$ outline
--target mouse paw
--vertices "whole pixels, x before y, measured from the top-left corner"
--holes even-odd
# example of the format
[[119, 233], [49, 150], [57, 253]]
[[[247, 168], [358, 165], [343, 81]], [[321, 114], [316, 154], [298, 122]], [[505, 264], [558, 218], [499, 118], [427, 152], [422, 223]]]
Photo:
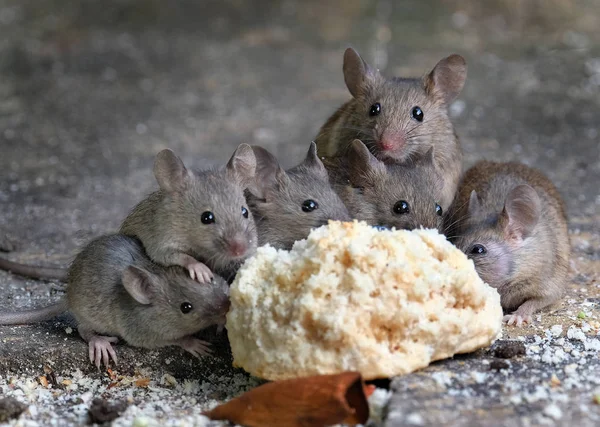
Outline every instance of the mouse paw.
[[509, 315], [505, 315], [502, 320], [508, 325], [514, 325], [518, 327], [520, 327], [524, 324], [530, 324], [534, 321], [533, 320], [531, 315], [526, 315], [524, 316], [516, 312]]
[[109, 364], [109, 357], [113, 360], [116, 365], [117, 361], [117, 356], [111, 344], [118, 342], [118, 337], [111, 337], [95, 335], [90, 338], [89, 343], [89, 354], [90, 362], [96, 365], [99, 370], [102, 361], [107, 368]]
[[191, 278], [201, 283], [207, 283], [211, 282], [213, 278], [213, 274], [211, 270], [203, 263], [199, 262], [195, 262], [187, 266]]
[[213, 351], [209, 348], [211, 344], [205, 341], [196, 338], [190, 337], [185, 337], [180, 339], [176, 344], [193, 355], [199, 358], [206, 355], [210, 355]]

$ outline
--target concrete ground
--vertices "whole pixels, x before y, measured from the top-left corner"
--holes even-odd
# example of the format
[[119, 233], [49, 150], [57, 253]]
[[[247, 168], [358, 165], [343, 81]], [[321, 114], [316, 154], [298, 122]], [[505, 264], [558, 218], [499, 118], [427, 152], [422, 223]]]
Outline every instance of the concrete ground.
[[[421, 75], [452, 51], [464, 55], [470, 67], [465, 90], [450, 110], [463, 144], [467, 166], [481, 158], [522, 161], [543, 169], [559, 188], [569, 207], [572, 254], [569, 292], [557, 313], [540, 315], [533, 327], [505, 328], [504, 336], [523, 341], [526, 354], [501, 362], [490, 349], [436, 364], [422, 371], [392, 380], [381, 425], [598, 425], [600, 421], [599, 331], [600, 325], [600, 14], [595, 0], [451, 0], [440, 2], [417, 0], [368, 2], [363, 0], [205, 1], [1, 0], [0, 11], [0, 235], [8, 234], [17, 249], [6, 256], [23, 262], [61, 266], [67, 264], [83, 240], [115, 230], [130, 208], [155, 185], [151, 172], [153, 157], [161, 148], [170, 147], [193, 167], [224, 162], [240, 142], [260, 144], [274, 152], [287, 167], [299, 161], [322, 123], [334, 109], [348, 98], [341, 72], [342, 51], [350, 44], [388, 75]], [[79, 425], [85, 423], [93, 396], [124, 402], [128, 408], [113, 425], [203, 425], [202, 410], [257, 384], [242, 372], [229, 368], [230, 358], [224, 338], [209, 330], [206, 337], [216, 343], [219, 357], [197, 361], [175, 348], [149, 352], [118, 345], [121, 362], [117, 373], [98, 372], [86, 361], [86, 346], [69, 325], [68, 317], [40, 325], [0, 328], [0, 396], [11, 395], [30, 406], [13, 425]], [[0, 310], [46, 304], [62, 294], [52, 286], [0, 272]]]

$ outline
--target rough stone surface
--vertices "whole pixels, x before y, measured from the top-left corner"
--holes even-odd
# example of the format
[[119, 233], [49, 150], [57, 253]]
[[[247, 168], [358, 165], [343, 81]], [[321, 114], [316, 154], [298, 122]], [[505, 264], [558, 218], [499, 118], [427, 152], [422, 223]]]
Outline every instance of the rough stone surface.
[[[224, 162], [240, 142], [261, 144], [278, 156], [286, 167], [300, 161], [320, 125], [334, 109], [348, 98], [341, 73], [342, 51], [349, 43], [387, 74], [421, 74], [450, 52], [464, 54], [470, 67], [467, 85], [450, 110], [465, 151], [466, 167], [481, 158], [522, 161], [543, 169], [564, 194], [569, 210], [572, 253], [569, 293], [555, 313], [538, 316], [533, 326], [505, 329], [503, 338], [523, 340], [527, 355], [507, 360], [509, 367], [490, 371], [491, 354], [486, 351], [437, 363], [423, 371], [391, 381], [393, 392], [383, 416], [387, 425], [599, 425], [600, 419], [599, 357], [600, 275], [600, 42], [597, 2], [582, 0], [489, 1], [455, 0], [433, 4], [419, 0], [366, 2], [361, 0], [205, 1], [1, 0], [0, 5], [0, 225], [0, 247], [19, 251], [1, 255], [25, 262], [64, 266], [80, 244], [94, 236], [114, 230], [132, 205], [155, 186], [150, 169], [154, 154], [169, 146], [195, 167]], [[39, 325], [0, 328], [0, 391], [29, 405], [17, 422], [33, 421], [42, 426], [58, 418], [62, 425], [84, 425], [93, 397], [127, 401], [130, 406], [112, 425], [175, 425], [203, 425], [202, 411], [257, 384], [246, 375], [231, 368], [227, 344], [208, 330], [208, 339], [216, 342], [218, 357], [198, 361], [175, 347], [152, 352], [117, 345], [121, 365], [112, 372], [97, 372], [86, 359], [86, 347], [65, 317]], [[0, 272], [0, 310], [47, 304], [61, 295], [54, 287]]]

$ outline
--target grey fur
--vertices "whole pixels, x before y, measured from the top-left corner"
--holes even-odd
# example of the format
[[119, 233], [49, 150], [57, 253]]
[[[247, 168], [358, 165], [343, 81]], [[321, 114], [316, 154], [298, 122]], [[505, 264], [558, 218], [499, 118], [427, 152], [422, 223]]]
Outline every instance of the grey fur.
[[[413, 158], [426, 153], [430, 148], [434, 148], [434, 165], [443, 178], [440, 182], [442, 197], [438, 201], [444, 210], [448, 209], [455, 195], [462, 168], [462, 153], [459, 141], [448, 115], [448, 106], [461, 91], [465, 81], [467, 68], [464, 59], [458, 55], [452, 55], [439, 61], [432, 71], [422, 78], [386, 78], [366, 63], [354, 49], [348, 48], [344, 56], [344, 78], [353, 98], [338, 109], [321, 128], [316, 140], [320, 156], [331, 157], [344, 156], [352, 141], [357, 138], [363, 141], [377, 158], [387, 162], [404, 163]], [[383, 151], [380, 144], [383, 138], [393, 142], [399, 138], [404, 141], [391, 151]], [[419, 106], [425, 115], [420, 123], [411, 117], [412, 108]], [[381, 104], [381, 114], [375, 117], [369, 115], [370, 107], [377, 102]]]
[[[265, 149], [255, 146], [253, 148], [257, 161], [257, 171], [255, 181], [247, 191], [247, 199], [254, 216], [258, 231], [259, 245], [269, 244], [277, 248], [290, 249], [295, 241], [306, 238], [312, 229], [327, 224], [329, 220], [349, 221], [350, 217], [347, 208], [331, 186], [327, 172], [321, 161], [317, 156], [315, 143], [311, 143], [306, 157], [302, 163], [286, 171], [280, 165], [275, 157]], [[308, 200], [314, 200], [319, 207], [311, 212], [303, 212], [302, 203]]]
[[[99, 237], [87, 245], [77, 256], [69, 269], [66, 297], [56, 305], [20, 313], [4, 313], [0, 315], [0, 324], [13, 324], [34, 322], [46, 320], [67, 309], [75, 316], [81, 336], [87, 341], [99, 336], [117, 336], [123, 338], [128, 344], [139, 347], [152, 348], [178, 344], [178, 340], [183, 339], [213, 324], [224, 324], [226, 313], [229, 307], [228, 284], [216, 275], [212, 284], [199, 284], [191, 279], [185, 270], [179, 266], [163, 267], [152, 262], [146, 255], [140, 242], [132, 238], [116, 234]], [[143, 290], [149, 299], [150, 304], [142, 304], [135, 300], [127, 289], [128, 282], [136, 277], [146, 281]], [[185, 302], [190, 303], [193, 308], [187, 315], [181, 312], [181, 304]]]
[[[408, 165], [386, 164], [375, 158], [360, 140], [354, 140], [344, 159], [338, 159], [336, 163], [326, 163], [338, 194], [345, 203], [352, 217], [366, 222], [371, 225], [378, 225], [403, 229], [428, 228], [443, 230], [443, 218], [436, 210], [435, 190], [439, 178], [431, 165], [433, 153], [429, 152], [424, 156]], [[393, 208], [396, 203], [403, 200], [409, 204], [410, 212], [406, 214], [394, 213]]]
[[[176, 184], [172, 183], [151, 194], [134, 208], [121, 225], [120, 232], [141, 240], [148, 254], [153, 261], [166, 266], [179, 265], [186, 267], [186, 259], [192, 258], [205, 264], [215, 273], [231, 279], [244, 260], [255, 252], [257, 244], [256, 228], [251, 212], [246, 219], [242, 214], [242, 208], [246, 207], [244, 189], [253, 178], [256, 165], [252, 149], [245, 143], [238, 148], [225, 168], [192, 172], [186, 169], [182, 162], [180, 166], [170, 158], [168, 164], [176, 169], [171, 176], [181, 181]], [[245, 244], [246, 250], [242, 256], [230, 255], [228, 249], [233, 241]], [[168, 181], [166, 174], [158, 165], [160, 160], [158, 155], [155, 171], [159, 183]], [[203, 224], [201, 220], [202, 213], [208, 211], [213, 212], [216, 221], [211, 224]], [[177, 170], [178, 166], [184, 170]]]
[[[518, 163], [499, 163], [482, 161], [466, 172], [450, 217], [456, 224], [453, 228], [453, 239], [456, 245], [472, 259], [481, 278], [499, 291], [503, 308], [524, 319], [558, 301], [564, 293], [570, 249], [564, 204], [553, 184], [541, 172]], [[484, 254], [471, 254], [475, 244], [483, 245], [488, 251]]]

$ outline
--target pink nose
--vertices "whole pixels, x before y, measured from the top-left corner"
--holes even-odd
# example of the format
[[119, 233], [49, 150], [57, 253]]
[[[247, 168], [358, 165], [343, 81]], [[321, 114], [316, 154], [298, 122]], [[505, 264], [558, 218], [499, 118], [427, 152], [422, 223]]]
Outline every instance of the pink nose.
[[247, 245], [245, 242], [235, 239], [237, 240], [231, 240], [228, 245], [230, 254], [237, 257], [242, 256], [246, 253], [247, 249]]
[[385, 132], [381, 137], [379, 142], [379, 146], [382, 151], [394, 151], [400, 149], [405, 145], [406, 141], [406, 135], [402, 132], [395, 132], [393, 133], [389, 132]]

